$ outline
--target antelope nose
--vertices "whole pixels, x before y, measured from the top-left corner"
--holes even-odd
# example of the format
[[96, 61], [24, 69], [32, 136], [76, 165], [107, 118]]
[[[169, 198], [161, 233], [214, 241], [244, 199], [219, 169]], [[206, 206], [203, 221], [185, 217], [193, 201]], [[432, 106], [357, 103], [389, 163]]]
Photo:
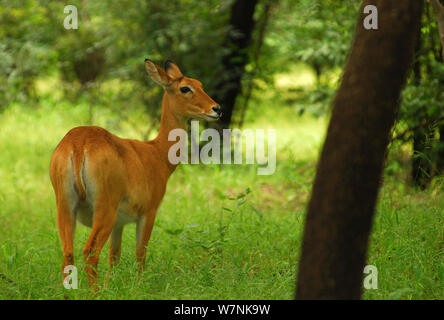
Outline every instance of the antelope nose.
[[219, 117], [222, 113], [221, 107], [218, 105], [213, 107], [212, 106], [212, 110], [218, 114]]

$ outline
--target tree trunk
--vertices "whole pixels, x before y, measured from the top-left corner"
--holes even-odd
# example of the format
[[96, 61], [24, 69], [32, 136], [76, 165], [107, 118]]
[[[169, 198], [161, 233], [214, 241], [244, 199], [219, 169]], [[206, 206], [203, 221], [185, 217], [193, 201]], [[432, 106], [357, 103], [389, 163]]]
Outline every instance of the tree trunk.
[[250, 79], [245, 92], [245, 98], [240, 110], [240, 117], [238, 125], [242, 129], [250, 98], [253, 91], [254, 86], [254, 82], [256, 75], [260, 72], [259, 59], [261, 52], [269, 19], [272, 9], [274, 3], [273, 0], [269, 0], [265, 5], [264, 12], [259, 22], [258, 29], [258, 33], [256, 41], [256, 47], [254, 48], [252, 65], [253, 63], [253, 69], [250, 75]]
[[[382, 0], [364, 0], [360, 12], [354, 43], [343, 75], [342, 82], [333, 104], [333, 109], [325, 143], [319, 161], [311, 198], [308, 207], [297, 284], [296, 299], [359, 299], [361, 295], [361, 287], [368, 242], [383, 166], [384, 155], [388, 143], [390, 130], [394, 123], [401, 91], [404, 85], [412, 60], [424, 2], [415, 0], [394, 1]], [[379, 15], [379, 30], [366, 30], [363, 26], [363, 7], [371, 4], [377, 6]]]
[[214, 98], [222, 107], [223, 114], [220, 120], [216, 125], [221, 127], [218, 129], [228, 128], [230, 124], [236, 99], [241, 91], [241, 81], [245, 66], [248, 62], [248, 54], [247, 50], [250, 45], [254, 26], [254, 21], [253, 17], [256, 5], [258, 0], [235, 0], [231, 8], [230, 29], [225, 42], [225, 47], [229, 49], [229, 53], [222, 58], [223, 71], [220, 82], [216, 85]]

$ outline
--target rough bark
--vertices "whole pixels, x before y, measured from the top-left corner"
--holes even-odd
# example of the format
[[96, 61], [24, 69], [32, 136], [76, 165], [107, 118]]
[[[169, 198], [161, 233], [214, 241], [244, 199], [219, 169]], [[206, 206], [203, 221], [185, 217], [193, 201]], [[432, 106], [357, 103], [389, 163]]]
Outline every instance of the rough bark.
[[[368, 242], [383, 166], [384, 156], [399, 103], [400, 94], [405, 82], [412, 60], [424, 2], [415, 0], [394, 1], [384, 0], [364, 0], [361, 8], [354, 42], [346, 65], [341, 84], [334, 101], [332, 114], [326, 138], [318, 165], [306, 219], [297, 283], [296, 299], [360, 299], [363, 273]], [[379, 30], [366, 30], [363, 26], [363, 9], [365, 5], [376, 5], [379, 13]]]

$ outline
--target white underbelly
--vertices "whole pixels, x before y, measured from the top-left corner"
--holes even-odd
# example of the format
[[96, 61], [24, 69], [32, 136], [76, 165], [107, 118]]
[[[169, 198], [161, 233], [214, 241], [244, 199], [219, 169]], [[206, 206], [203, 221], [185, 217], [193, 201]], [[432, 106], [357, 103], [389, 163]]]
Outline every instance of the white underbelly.
[[[92, 227], [94, 216], [94, 212], [92, 206], [86, 202], [85, 202], [77, 206], [75, 214], [77, 220], [82, 224], [88, 227]], [[138, 219], [137, 215], [133, 213], [127, 211], [127, 206], [121, 204], [118, 209], [116, 218], [115, 225], [121, 226], [125, 225], [129, 223], [137, 223]]]
[[76, 209], [75, 212], [75, 216], [78, 221], [82, 224], [88, 227], [92, 227], [94, 213], [92, 208], [89, 204], [85, 202], [86, 203], [79, 204]]
[[117, 218], [115, 224], [120, 226], [125, 225], [129, 223], [133, 223], [137, 222], [138, 219], [136, 215], [130, 214], [119, 207], [119, 209], [117, 213]]

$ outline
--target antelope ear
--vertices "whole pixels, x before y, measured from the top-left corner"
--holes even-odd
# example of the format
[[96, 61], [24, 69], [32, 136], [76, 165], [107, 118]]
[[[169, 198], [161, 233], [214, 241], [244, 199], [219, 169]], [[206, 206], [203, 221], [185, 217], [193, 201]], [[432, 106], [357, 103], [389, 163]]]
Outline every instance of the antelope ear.
[[171, 79], [168, 75], [162, 68], [158, 66], [152, 61], [148, 59], [145, 59], [145, 67], [148, 74], [151, 78], [154, 81], [164, 87], [165, 87], [170, 83]]
[[165, 63], [164, 68], [169, 77], [173, 79], [177, 79], [183, 77], [183, 75], [179, 68], [173, 61], [169, 60], [168, 59]]

